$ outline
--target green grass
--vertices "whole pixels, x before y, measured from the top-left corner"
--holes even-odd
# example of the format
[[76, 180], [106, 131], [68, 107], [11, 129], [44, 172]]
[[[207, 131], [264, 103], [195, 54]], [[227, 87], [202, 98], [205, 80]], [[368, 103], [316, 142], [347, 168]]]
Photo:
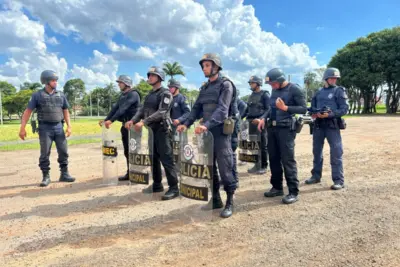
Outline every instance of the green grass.
[[[101, 128], [98, 124], [99, 119], [83, 118], [85, 119], [77, 119], [74, 123], [73, 119], [71, 122], [72, 126], [72, 136], [81, 136], [90, 135], [101, 134]], [[18, 137], [20, 126], [20, 120], [15, 120], [10, 122], [7, 121], [2, 127], [0, 124], [0, 142], [15, 141], [19, 140], [19, 135]], [[34, 139], [38, 139], [38, 133], [33, 134], [29, 123], [26, 127], [27, 136], [26, 138], [27, 140]], [[114, 122], [113, 127], [120, 128], [121, 124], [120, 122]], [[66, 125], [63, 127], [66, 128]]]
[[[41, 148], [39, 143], [19, 143], [17, 144], [13, 144], [0, 146], [0, 151], [9, 151], [28, 150], [33, 149], [37, 150]], [[101, 144], [101, 138], [92, 138], [88, 139], [83, 139], [69, 140], [68, 143], [69, 146], [74, 145], [84, 144], [95, 143]], [[55, 147], [55, 145], [53, 142], [53, 147]]]

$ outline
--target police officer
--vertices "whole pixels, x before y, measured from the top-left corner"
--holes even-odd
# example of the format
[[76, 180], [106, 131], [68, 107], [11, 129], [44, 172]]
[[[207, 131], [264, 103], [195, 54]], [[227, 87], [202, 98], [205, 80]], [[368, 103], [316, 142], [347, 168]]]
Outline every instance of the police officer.
[[[39, 186], [43, 187], [48, 186], [51, 180], [49, 175], [50, 165], [49, 158], [53, 141], [55, 142], [58, 154], [58, 161], [61, 173], [59, 180], [61, 182], [74, 182], [75, 178], [71, 177], [68, 171], [68, 154], [66, 137], [70, 136], [72, 132], [69, 111], [68, 112], [69, 104], [64, 94], [56, 89], [58, 78], [57, 74], [51, 70], [46, 70], [41, 73], [40, 81], [46, 86], [43, 89], [33, 94], [23, 115], [19, 135], [23, 141], [26, 136], [26, 132], [25, 127], [34, 109], [36, 109], [39, 123], [40, 157], [38, 162], [43, 175], [43, 179]], [[67, 128], [64, 134], [63, 127], [64, 121], [66, 122]]]
[[329, 113], [318, 113], [312, 117], [315, 119], [313, 135], [313, 152], [314, 158], [313, 162], [312, 177], [306, 181], [306, 184], [310, 184], [319, 183], [321, 179], [323, 162], [323, 149], [325, 137], [327, 139], [330, 147], [330, 159], [333, 184], [330, 189], [337, 190], [344, 188], [344, 178], [342, 158], [343, 150], [342, 141], [340, 131], [341, 117], [347, 114], [349, 107], [347, 103], [347, 96], [344, 88], [335, 84], [340, 77], [340, 71], [336, 68], [327, 68], [324, 73], [323, 77], [324, 83], [324, 87], [318, 90], [312, 100], [312, 109], [320, 109], [324, 107], [329, 107], [330, 111]]
[[242, 120], [244, 118], [248, 107], [247, 108], [247, 103], [239, 98], [237, 100], [237, 104], [239, 112], [240, 118]]
[[169, 200], [179, 196], [178, 179], [173, 160], [172, 137], [172, 133], [170, 113], [173, 96], [167, 88], [162, 87], [161, 83], [165, 80], [165, 72], [159, 67], [152, 66], [147, 72], [148, 82], [153, 88], [145, 98], [143, 105], [129, 122], [126, 123], [126, 127], [129, 128], [134, 125], [136, 131], [140, 131], [141, 127], [145, 125], [151, 128], [153, 133], [153, 159], [152, 166], [153, 184], [143, 190], [143, 193], [163, 192], [164, 190], [162, 183], [161, 161], [165, 171], [169, 187], [168, 191], [162, 196], [162, 200]]
[[108, 129], [115, 120], [122, 122], [122, 126], [120, 130], [122, 136], [122, 140], [124, 148], [124, 154], [126, 158], [127, 166], [127, 173], [123, 176], [118, 178], [119, 181], [129, 180], [129, 131], [123, 125], [132, 118], [136, 113], [140, 105], [140, 96], [138, 92], [132, 88], [132, 80], [129, 76], [125, 75], [120, 75], [116, 81], [122, 93], [119, 98], [117, 103], [115, 104], [110, 112], [105, 119], [99, 122], [100, 127], [104, 123], [105, 127]]
[[[257, 134], [257, 127], [261, 119], [266, 117], [270, 111], [270, 95], [268, 91], [261, 90], [262, 83], [263, 83], [262, 79], [256, 76], [251, 76], [248, 82], [252, 91], [247, 104], [248, 107], [246, 115], [247, 119], [249, 122], [249, 134]], [[264, 174], [268, 165], [267, 136], [267, 130], [264, 128], [261, 133], [261, 148], [260, 146], [261, 154], [261, 162], [255, 164], [252, 168], [248, 170], [248, 173]]]
[[171, 118], [175, 127], [182, 123], [186, 120], [190, 113], [190, 109], [188, 104], [187, 104], [185, 96], [182, 95], [179, 90], [180, 90], [181, 86], [180, 82], [174, 79], [170, 79], [168, 83], [168, 87], [170, 91], [173, 96], [173, 98], [171, 110]]
[[[212, 198], [209, 203], [204, 209], [216, 209], [224, 207], [219, 192], [220, 185], [219, 176], [220, 175], [225, 190], [227, 194], [227, 199], [225, 207], [221, 213], [221, 217], [226, 218], [230, 217], [233, 212], [233, 196], [236, 189], [236, 185], [237, 181], [233, 178], [233, 154], [231, 144], [230, 134], [226, 131], [224, 133], [224, 123], [228, 116], [234, 116], [232, 107], [236, 100], [236, 89], [231, 81], [226, 78], [221, 76], [220, 71], [222, 68], [221, 60], [216, 54], [210, 53], [206, 53], [199, 62], [205, 76], [209, 80], [200, 89], [199, 95], [186, 122], [178, 127], [179, 132], [183, 131], [193, 124], [196, 119], [200, 118], [200, 114], [203, 114], [204, 123], [195, 128], [195, 133], [198, 134], [209, 131], [213, 134], [214, 140], [214, 156], [213, 187]], [[216, 163], [218, 164], [219, 174], [216, 167]]]
[[271, 112], [264, 118], [260, 122], [258, 126], [260, 132], [264, 127], [268, 118], [267, 128], [268, 134], [268, 150], [270, 162], [271, 174], [271, 179], [272, 189], [264, 194], [265, 197], [270, 197], [281, 196], [284, 194], [283, 189], [283, 170], [285, 175], [286, 181], [290, 193], [282, 199], [282, 203], [289, 204], [293, 203], [298, 200], [299, 184], [297, 173], [297, 164], [295, 158], [295, 151], [296, 123], [295, 114], [303, 114], [307, 112], [305, 97], [299, 85], [291, 83], [287, 81], [284, 73], [281, 69], [275, 68], [267, 72], [265, 79], [265, 83], [269, 84], [273, 88], [270, 100], [271, 108]]

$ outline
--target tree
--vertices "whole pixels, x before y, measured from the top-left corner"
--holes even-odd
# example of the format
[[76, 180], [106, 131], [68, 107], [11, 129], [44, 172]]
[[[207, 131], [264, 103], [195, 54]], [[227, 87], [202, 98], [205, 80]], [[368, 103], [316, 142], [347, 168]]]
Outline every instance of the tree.
[[13, 95], [6, 96], [3, 103], [4, 107], [8, 114], [8, 116], [11, 120], [11, 115], [16, 114], [17, 114], [20, 119], [32, 95], [35, 91], [33, 90], [23, 90]]
[[[400, 27], [397, 27], [370, 34], [366, 37], [360, 38], [353, 42], [348, 43], [345, 47], [337, 51], [330, 61], [329, 65], [340, 69], [342, 75], [341, 84], [345, 86], [350, 99], [350, 111], [359, 113], [361, 109], [363, 113], [370, 113], [376, 111], [376, 105], [380, 100], [382, 96], [382, 92], [386, 92], [386, 105], [387, 113], [395, 113], [399, 107], [400, 99], [400, 52]], [[382, 91], [382, 87], [388, 88]], [[362, 99], [364, 103], [361, 103]]]
[[183, 87], [181, 88], [180, 88], [179, 92], [186, 97], [187, 101], [191, 107], [193, 106], [195, 102], [198, 97], [199, 93], [199, 90], [193, 89], [188, 89]]
[[16, 88], [12, 85], [9, 83], [5, 81], [0, 81], [0, 90], [2, 94], [2, 96], [7, 96], [11, 95], [16, 94]]
[[38, 82], [32, 83], [28, 82], [24, 82], [21, 86], [20, 84], [20, 89], [21, 91], [25, 90], [29, 90], [36, 91], [42, 89], [43, 86], [39, 83]]
[[163, 69], [167, 76], [169, 76], [172, 78], [177, 75], [180, 75], [185, 76], [185, 74], [182, 69], [182, 68], [178, 62], [171, 63], [167, 62], [164, 65]]
[[317, 90], [323, 86], [323, 81], [322, 83], [320, 74], [317, 74], [317, 72], [313, 72], [309, 71], [311, 72], [307, 72], [304, 77], [304, 81], [307, 98], [306, 100], [307, 102], [311, 102], [312, 98]]
[[63, 91], [68, 101], [72, 108], [74, 115], [74, 119], [76, 115], [77, 104], [78, 105], [85, 94], [85, 86], [84, 82], [80, 79], [72, 79], [68, 81], [67, 81], [65, 85], [64, 86]]
[[141, 79], [141, 81], [135, 86], [134, 87], [139, 93], [141, 97], [141, 102], [143, 103], [145, 96], [152, 90], [152, 86], [148, 84], [145, 80]]

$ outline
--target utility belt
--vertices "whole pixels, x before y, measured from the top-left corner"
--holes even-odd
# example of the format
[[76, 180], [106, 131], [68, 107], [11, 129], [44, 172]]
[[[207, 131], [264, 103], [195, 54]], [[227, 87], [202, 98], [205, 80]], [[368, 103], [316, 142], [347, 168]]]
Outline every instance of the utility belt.
[[314, 127], [318, 129], [321, 128], [327, 128], [338, 129], [343, 130], [347, 128], [347, 126], [346, 122], [343, 118], [339, 117], [340, 118], [324, 119], [319, 119], [317, 118], [314, 123]]
[[290, 128], [291, 130], [295, 130], [296, 128], [296, 118], [292, 117], [285, 119], [277, 121], [277, 120], [268, 119], [267, 123], [267, 127], [270, 128], [278, 127], [281, 128]]
[[60, 123], [64, 124], [64, 120], [57, 122], [40, 121], [38, 121], [38, 125], [40, 126], [41, 125], [56, 125]]

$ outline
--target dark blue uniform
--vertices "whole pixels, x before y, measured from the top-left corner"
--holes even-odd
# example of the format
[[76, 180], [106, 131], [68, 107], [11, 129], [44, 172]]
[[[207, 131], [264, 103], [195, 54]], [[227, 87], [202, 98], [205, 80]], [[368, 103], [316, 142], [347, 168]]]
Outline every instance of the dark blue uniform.
[[244, 100], [238, 99], [237, 100], [238, 109], [240, 114], [240, 119], [243, 119], [245, 116], [247, 110], [247, 106], [246, 102], [242, 101]]
[[325, 119], [321, 119], [317, 118], [314, 125], [313, 138], [313, 153], [314, 157], [312, 173], [313, 178], [317, 179], [321, 179], [323, 162], [323, 149], [325, 137], [330, 145], [330, 160], [332, 172], [332, 179], [334, 183], [343, 184], [344, 180], [343, 165], [342, 160], [343, 150], [342, 141], [337, 119], [347, 114], [349, 107], [347, 103], [347, 96], [343, 87], [334, 86], [336, 87], [323, 88], [319, 89], [312, 100], [312, 108], [317, 109], [321, 108], [325, 106], [330, 108], [333, 111], [329, 113], [329, 117]]
[[190, 113], [190, 109], [188, 104], [186, 102], [186, 98], [180, 93], [174, 96], [173, 95], [173, 100], [171, 110], [171, 119], [174, 120], [179, 120], [180, 123], [183, 124], [185, 120], [186, 120]]
[[161, 87], [159, 89], [150, 91], [148, 95], [146, 96], [142, 107], [138, 111], [132, 119], [133, 123], [137, 123], [143, 119], [144, 124], [151, 128], [153, 133], [153, 146], [151, 150], [153, 154], [152, 171], [154, 184], [153, 182], [152, 189], [156, 192], [163, 188], [162, 181], [161, 162], [164, 167], [169, 187], [176, 189], [178, 188], [178, 180], [173, 160], [172, 137], [172, 133], [167, 122], [170, 120], [170, 111], [173, 98], [168, 89]]
[[[129, 121], [133, 117], [137, 111], [140, 105], [140, 96], [136, 90], [131, 90], [131, 89], [121, 93], [117, 103], [113, 107], [109, 114], [104, 121], [111, 120], [112, 122], [117, 121], [123, 122], [120, 131], [122, 136], [122, 140], [124, 148], [124, 154], [126, 158], [127, 164], [127, 170], [129, 170], [129, 132], [124, 126], [125, 122]], [[140, 142], [137, 143], [140, 144]]]
[[195, 120], [199, 118], [202, 113], [203, 115], [204, 126], [213, 134], [214, 140], [214, 154], [213, 191], [218, 192], [220, 186], [218, 172], [216, 167], [218, 163], [219, 172], [225, 191], [229, 193], [235, 193], [237, 181], [233, 177], [233, 154], [231, 145], [231, 136], [223, 133], [223, 125], [224, 121], [232, 110], [232, 100], [234, 100], [234, 89], [232, 83], [219, 76], [215, 81], [207, 83], [201, 87], [199, 95], [188, 118], [184, 124], [189, 127], [193, 124]]
[[[255, 119], [261, 119], [267, 117], [270, 110], [270, 95], [268, 91], [262, 91], [257, 92], [252, 92], [248, 100], [247, 107], [248, 107], [245, 116], [249, 122], [249, 134], [256, 135], [258, 134], [257, 124], [256, 126], [251, 122]], [[255, 169], [266, 169], [268, 165], [268, 154], [267, 147], [268, 143], [267, 136], [267, 130], [263, 129], [261, 133], [261, 148], [260, 146], [261, 152], [261, 165], [258, 167], [256, 163]]]
[[[285, 87], [278, 89], [273, 89], [270, 99], [271, 111], [267, 116], [268, 120], [267, 126], [268, 136], [268, 150], [270, 162], [271, 176], [271, 183], [273, 187], [278, 190], [283, 190], [283, 171], [284, 171], [287, 184], [290, 194], [298, 196], [298, 186], [299, 182], [297, 176], [297, 164], [295, 158], [295, 140], [296, 134], [294, 114], [303, 114], [307, 111], [305, 98], [300, 87], [297, 84], [289, 83]], [[288, 111], [284, 111], [277, 109], [276, 104], [277, 97], [281, 98], [288, 107]]]
[[65, 96], [62, 92], [55, 90], [50, 94], [44, 89], [33, 94], [28, 104], [28, 109], [33, 110], [37, 110], [39, 125], [40, 154], [39, 162], [39, 166], [42, 172], [48, 172], [50, 169], [50, 162], [49, 158], [53, 141], [54, 141], [57, 149], [59, 166], [61, 171], [66, 170], [68, 166], [68, 155], [67, 142], [63, 128], [63, 111], [69, 108], [68, 102]]

